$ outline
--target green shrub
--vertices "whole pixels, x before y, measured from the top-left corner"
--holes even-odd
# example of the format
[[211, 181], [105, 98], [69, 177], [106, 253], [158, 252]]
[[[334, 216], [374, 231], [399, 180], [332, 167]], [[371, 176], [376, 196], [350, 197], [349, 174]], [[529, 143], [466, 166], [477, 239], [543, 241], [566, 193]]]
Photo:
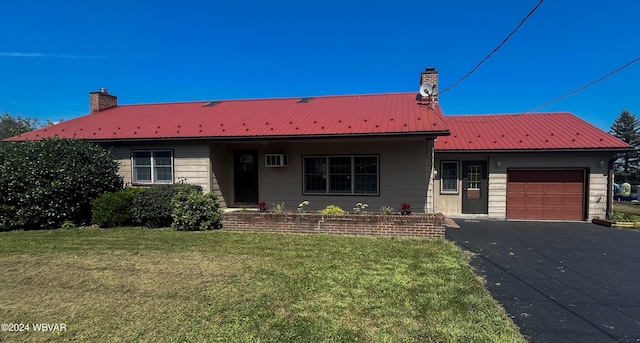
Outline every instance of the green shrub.
[[68, 221], [81, 225], [91, 222], [91, 202], [104, 193], [122, 189], [122, 179], [118, 174], [118, 164], [108, 151], [95, 144], [80, 140], [55, 138], [46, 140], [17, 142], [4, 142], [0, 144], [0, 230], [27, 229], [58, 229], [62, 223]]
[[386, 206], [382, 206], [381, 208], [381, 212], [386, 215], [390, 215], [394, 214], [394, 209], [392, 207]]
[[63, 229], [72, 229], [77, 227], [74, 223], [68, 220], [66, 220], [61, 224], [60, 228]]
[[131, 187], [115, 192], [106, 193], [94, 200], [92, 204], [92, 223], [104, 228], [129, 225], [134, 224], [132, 208], [133, 201], [136, 197], [143, 189], [138, 187]]
[[344, 210], [337, 206], [333, 205], [328, 205], [325, 209], [321, 210], [320, 213], [330, 215], [340, 214], [344, 214], [346, 213]]
[[274, 213], [279, 214], [284, 213], [285, 209], [284, 202], [283, 202], [279, 204], [278, 203], [274, 203], [273, 205], [273, 209]]
[[173, 209], [171, 201], [180, 191], [185, 191], [192, 190], [202, 194], [202, 189], [200, 186], [181, 183], [166, 185], [159, 185], [143, 189], [136, 197], [133, 201], [132, 208], [132, 212], [135, 222], [145, 227], [154, 228], [167, 227], [171, 226]]
[[368, 208], [368, 204], [364, 203], [357, 203], [355, 207], [353, 209], [355, 214], [362, 215], [366, 214], [367, 213], [366, 208]]
[[619, 221], [633, 221], [633, 218], [631, 214], [622, 212], [615, 212], [612, 219]]
[[190, 231], [200, 231], [217, 229], [221, 227], [221, 219], [222, 211], [219, 206], [219, 202], [216, 193], [203, 194], [193, 190], [182, 190], [171, 201], [173, 208], [172, 216], [173, 220], [171, 226], [177, 230]]
[[309, 201], [305, 200], [299, 204], [298, 207], [298, 212], [301, 213], [306, 213], [308, 212], [307, 208], [309, 204]]

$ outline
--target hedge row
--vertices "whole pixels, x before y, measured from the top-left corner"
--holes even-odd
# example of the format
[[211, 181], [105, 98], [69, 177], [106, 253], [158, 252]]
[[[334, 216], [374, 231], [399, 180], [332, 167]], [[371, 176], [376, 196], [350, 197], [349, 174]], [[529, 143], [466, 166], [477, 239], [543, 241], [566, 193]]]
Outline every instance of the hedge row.
[[133, 187], [114, 192], [106, 193], [93, 201], [92, 208], [92, 223], [104, 228], [107, 228], [119, 226], [134, 225], [135, 223], [133, 218], [132, 205], [133, 201], [144, 188]]
[[[216, 195], [203, 195], [200, 186], [181, 184], [157, 186], [141, 189], [133, 188], [122, 190], [123, 181], [118, 172], [119, 164], [107, 150], [95, 144], [80, 140], [55, 138], [36, 141], [12, 142], [0, 142], [0, 231], [23, 229], [50, 229], [83, 225], [93, 222], [105, 227], [134, 224], [150, 227], [164, 227], [173, 225], [180, 230], [199, 230], [219, 227], [220, 219], [219, 206]], [[179, 194], [178, 200], [172, 201]]]
[[215, 229], [221, 227], [221, 212], [217, 196], [213, 193], [203, 194], [201, 186], [179, 183], [168, 185], [162, 185], [146, 188], [130, 188], [115, 192], [105, 194], [94, 201], [92, 222], [102, 227], [109, 227], [131, 225], [141, 225], [149, 228], [172, 227], [177, 229], [190, 231]]

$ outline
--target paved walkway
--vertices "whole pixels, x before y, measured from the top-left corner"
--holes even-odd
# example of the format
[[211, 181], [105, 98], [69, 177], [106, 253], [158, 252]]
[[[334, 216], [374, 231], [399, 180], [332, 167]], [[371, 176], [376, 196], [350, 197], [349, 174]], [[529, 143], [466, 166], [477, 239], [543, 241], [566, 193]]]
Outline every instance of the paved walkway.
[[608, 228], [588, 223], [511, 222], [469, 219], [455, 219], [460, 229], [446, 228], [447, 238], [475, 254], [470, 262], [478, 274], [486, 279], [486, 286], [496, 300], [504, 307], [527, 338], [532, 342], [640, 342], [640, 231]]

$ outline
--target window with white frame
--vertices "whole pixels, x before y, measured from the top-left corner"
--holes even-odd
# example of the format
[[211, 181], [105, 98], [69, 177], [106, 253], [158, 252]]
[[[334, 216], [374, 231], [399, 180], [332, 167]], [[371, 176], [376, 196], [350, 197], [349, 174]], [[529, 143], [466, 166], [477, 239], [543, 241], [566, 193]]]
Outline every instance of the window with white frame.
[[303, 192], [306, 194], [350, 194], [377, 195], [379, 191], [378, 189], [379, 179], [378, 156], [364, 155], [356, 156], [307, 156], [303, 158], [303, 164], [304, 179]]
[[457, 161], [441, 161], [440, 181], [441, 189], [441, 193], [446, 194], [457, 194], [459, 191], [459, 180], [458, 176], [459, 162]]
[[135, 184], [168, 184], [173, 183], [173, 158], [171, 150], [148, 150], [144, 151], [132, 151], [132, 182]]

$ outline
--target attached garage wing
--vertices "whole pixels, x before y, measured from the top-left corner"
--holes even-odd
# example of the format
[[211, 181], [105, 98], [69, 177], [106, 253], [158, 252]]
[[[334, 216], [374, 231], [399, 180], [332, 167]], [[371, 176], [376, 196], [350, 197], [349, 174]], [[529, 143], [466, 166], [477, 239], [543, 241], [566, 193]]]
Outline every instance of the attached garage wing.
[[586, 172], [583, 168], [578, 170], [508, 170], [507, 175], [507, 219], [557, 220], [585, 220], [585, 178]]

